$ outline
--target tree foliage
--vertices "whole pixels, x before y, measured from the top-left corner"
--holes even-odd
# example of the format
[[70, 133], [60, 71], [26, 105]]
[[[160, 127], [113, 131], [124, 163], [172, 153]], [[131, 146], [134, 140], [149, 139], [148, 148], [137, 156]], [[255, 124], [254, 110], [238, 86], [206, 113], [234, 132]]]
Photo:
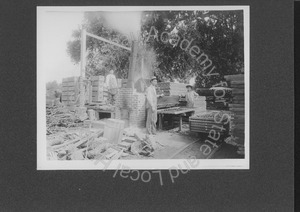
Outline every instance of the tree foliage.
[[[150, 32], [152, 25], [157, 29], [159, 35], [164, 32], [170, 32], [179, 36], [181, 39], [177, 46], [162, 43], [160, 38], [159, 42], [153, 39], [151, 41], [157, 54], [159, 65], [159, 76], [164, 77], [169, 77], [171, 81], [175, 79], [184, 80], [196, 75], [197, 87], [209, 87], [223, 79], [223, 75], [240, 73], [244, 67], [243, 42], [243, 15], [242, 11], [156, 11], [144, 13], [144, 18], [143, 31]], [[190, 41], [193, 39], [191, 46], [196, 45], [201, 49], [201, 52], [205, 53], [216, 67], [215, 72], [219, 73], [219, 76], [204, 76], [200, 74], [203, 68], [199, 64], [188, 52], [181, 49], [179, 44], [184, 39]], [[146, 32], [145, 37], [150, 36]]]
[[[87, 36], [87, 58], [86, 71], [88, 75], [103, 75], [107, 73], [111, 69], [115, 70], [117, 77], [122, 78], [126, 78], [128, 73], [129, 61], [130, 52], [126, 50], [98, 40], [94, 38]], [[119, 33], [105, 24], [105, 20], [101, 13], [97, 12], [86, 12], [84, 18], [85, 22], [83, 25], [87, 32], [97, 35], [128, 47], [129, 45], [127, 38], [123, 35]], [[77, 29], [72, 33], [73, 40], [67, 43], [67, 51], [71, 58], [74, 63], [80, 63], [80, 49], [81, 29]]]
[[[243, 28], [243, 11], [145, 11], [142, 16], [141, 25], [141, 40], [147, 48], [151, 47], [156, 55], [156, 63], [153, 67], [155, 70], [155, 74], [160, 80], [167, 79], [171, 81], [178, 80], [182, 82], [187, 82], [191, 77], [196, 76], [196, 87], [209, 87], [223, 79], [224, 75], [241, 73], [244, 67]], [[92, 38], [88, 38], [87, 43], [88, 54], [87, 71], [91, 75], [100, 74], [105, 74], [106, 70], [115, 69], [118, 77], [126, 78], [128, 73], [130, 52]], [[130, 46], [130, 41], [123, 35], [106, 25], [102, 13], [90, 12], [85, 14], [85, 21], [84, 26], [88, 32], [98, 35], [126, 46]], [[203, 76], [203, 68], [195, 58], [191, 56], [188, 52], [181, 49], [179, 44], [184, 39], [193, 40], [191, 46], [197, 45], [208, 57], [216, 68], [214, 72], [220, 73], [218, 76]], [[74, 31], [73, 36], [73, 40], [68, 42], [67, 50], [73, 62], [78, 63], [80, 60], [80, 29]], [[170, 33], [170, 38], [178, 35], [181, 39], [178, 45], [164, 44], [160, 39], [160, 34], [164, 32]], [[151, 39], [147, 40], [152, 27], [155, 27], [159, 36], [159, 40]]]

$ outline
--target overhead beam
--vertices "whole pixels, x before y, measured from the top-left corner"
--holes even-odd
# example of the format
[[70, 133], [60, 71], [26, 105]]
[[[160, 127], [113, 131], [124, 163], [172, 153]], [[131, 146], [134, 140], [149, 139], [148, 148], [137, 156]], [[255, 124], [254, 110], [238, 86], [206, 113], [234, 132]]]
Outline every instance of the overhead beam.
[[94, 38], [108, 43], [119, 47], [125, 49], [129, 51], [131, 51], [131, 48], [129, 48], [114, 42], [98, 36], [90, 33], [86, 32], [86, 36], [87, 35]]

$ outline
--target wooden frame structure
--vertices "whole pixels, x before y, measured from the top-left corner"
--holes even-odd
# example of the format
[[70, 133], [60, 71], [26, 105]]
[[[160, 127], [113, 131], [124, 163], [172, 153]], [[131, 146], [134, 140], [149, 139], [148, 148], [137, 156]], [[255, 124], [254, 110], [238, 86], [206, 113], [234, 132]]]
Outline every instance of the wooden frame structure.
[[132, 51], [132, 49], [130, 48], [119, 44], [96, 35], [86, 32], [87, 31], [83, 28], [81, 32], [81, 53], [80, 72], [80, 78], [79, 82], [80, 88], [80, 107], [83, 107], [85, 103], [85, 95], [84, 86], [86, 62], [86, 37], [89, 36], [101, 41], [108, 43], [127, 50], [130, 51]]

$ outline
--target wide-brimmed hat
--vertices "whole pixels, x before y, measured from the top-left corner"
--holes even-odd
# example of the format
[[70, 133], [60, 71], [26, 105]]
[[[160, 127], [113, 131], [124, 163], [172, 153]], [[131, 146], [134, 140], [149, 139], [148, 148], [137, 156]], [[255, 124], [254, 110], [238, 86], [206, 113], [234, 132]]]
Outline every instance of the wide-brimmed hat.
[[191, 87], [189, 88], [193, 88], [193, 86], [191, 85], [186, 85], [186, 88]]
[[150, 80], [151, 83], [153, 80], [157, 80], [157, 78], [156, 77], [152, 77]]

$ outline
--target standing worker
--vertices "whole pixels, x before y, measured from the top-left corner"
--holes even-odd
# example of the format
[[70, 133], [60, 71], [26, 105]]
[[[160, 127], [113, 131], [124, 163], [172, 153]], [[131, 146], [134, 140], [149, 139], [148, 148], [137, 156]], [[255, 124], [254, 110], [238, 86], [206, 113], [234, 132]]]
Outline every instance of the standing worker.
[[198, 93], [197, 93], [193, 90], [191, 89], [194, 88], [190, 85], [188, 85], [186, 86], [187, 90], [186, 96], [187, 106], [189, 108], [193, 108], [194, 106], [194, 102], [195, 98], [199, 96]]
[[62, 92], [59, 90], [55, 90], [54, 97], [55, 95], [54, 105], [57, 106], [61, 105], [62, 101]]
[[150, 81], [150, 85], [147, 89], [146, 91], [146, 95], [147, 103], [146, 102], [147, 116], [146, 127], [148, 134], [156, 134], [156, 130], [157, 114], [157, 97], [162, 97], [163, 95], [164, 94], [158, 95], [157, 96], [156, 89], [157, 81], [156, 77], [153, 77]]
[[116, 95], [118, 91], [118, 87], [117, 80], [114, 74], [114, 71], [112, 70], [111, 69], [109, 73], [106, 77], [106, 79], [105, 84], [108, 90], [109, 96], [109, 101], [113, 106], [114, 104], [115, 99], [115, 95]]

